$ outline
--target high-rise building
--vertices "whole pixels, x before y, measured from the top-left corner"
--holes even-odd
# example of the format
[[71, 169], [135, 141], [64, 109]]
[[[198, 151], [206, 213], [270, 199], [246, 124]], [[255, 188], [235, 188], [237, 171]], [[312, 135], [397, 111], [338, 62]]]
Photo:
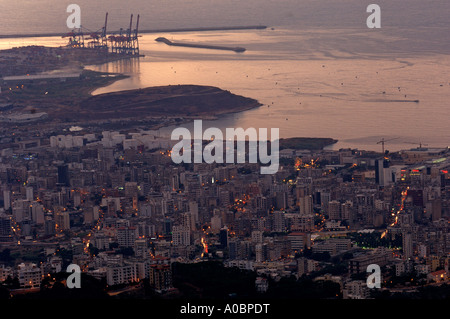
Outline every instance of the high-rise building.
[[70, 186], [70, 181], [68, 165], [67, 164], [57, 165], [57, 181], [58, 185], [63, 186]]
[[52, 219], [50, 218], [46, 218], [44, 222], [44, 232], [46, 236], [51, 236], [55, 235], [56, 231], [56, 222]]
[[44, 206], [38, 202], [32, 202], [32, 204], [30, 204], [31, 215], [32, 219], [36, 224], [40, 225], [44, 224]]
[[93, 220], [98, 220], [99, 218], [99, 212], [100, 214], [99, 206], [95, 205], [97, 206], [93, 206], [92, 209], [92, 216]]
[[126, 182], [125, 185], [124, 189], [125, 191], [125, 196], [129, 198], [137, 197], [138, 195], [138, 186], [136, 182]]
[[76, 191], [71, 193], [73, 193], [73, 203], [74, 207], [79, 207], [81, 204], [81, 196], [80, 192]]
[[36, 288], [40, 286], [42, 278], [41, 271], [41, 270], [36, 264], [28, 263], [23, 263], [18, 265], [18, 277], [21, 289], [22, 288]]
[[308, 269], [307, 260], [305, 257], [301, 257], [297, 259], [297, 273], [298, 277], [302, 277], [303, 275], [308, 273]]
[[310, 233], [291, 232], [287, 237], [287, 238], [290, 242], [290, 246], [291, 250], [294, 254], [296, 252], [298, 253], [302, 251], [306, 248], [310, 248], [311, 246], [311, 237]]
[[263, 242], [263, 231], [255, 230], [257, 231], [252, 231], [251, 236], [251, 241], [255, 244], [259, 244]]
[[4, 190], [3, 193], [3, 195], [4, 209], [7, 210], [11, 207], [11, 191], [7, 190]]
[[261, 195], [257, 195], [255, 198], [255, 203], [256, 209], [260, 210], [264, 212], [265, 212], [269, 209], [267, 197]]
[[5, 242], [12, 241], [12, 234], [11, 221], [11, 217], [6, 215], [7, 214], [0, 214], [0, 241]]
[[326, 210], [328, 206], [328, 204], [331, 200], [331, 194], [329, 191], [325, 190], [322, 190], [318, 192], [316, 197], [317, 199], [317, 204], [320, 204], [322, 208]]
[[135, 240], [134, 247], [134, 252], [136, 257], [146, 257], [148, 254], [148, 249], [147, 240], [145, 239], [137, 239], [139, 240]]
[[285, 216], [284, 212], [280, 211], [275, 211], [273, 214], [273, 226], [272, 228], [274, 232], [284, 232], [285, 230], [286, 225], [285, 220]]
[[431, 211], [432, 221], [434, 221], [439, 220], [442, 216], [442, 200], [439, 198], [438, 198], [431, 201]]
[[12, 213], [13, 217], [16, 222], [20, 222], [24, 220], [28, 220], [31, 219], [30, 210], [30, 206], [31, 202], [26, 200], [20, 199], [16, 200], [12, 203]]
[[333, 200], [328, 203], [328, 215], [330, 220], [340, 220], [341, 218], [341, 204], [339, 201]]
[[57, 229], [63, 230], [67, 230], [70, 229], [70, 216], [68, 211], [60, 211], [55, 213], [55, 220]]
[[276, 192], [275, 199], [275, 203], [276, 209], [284, 210], [288, 208], [289, 207], [288, 202], [288, 192], [286, 191], [278, 191], [280, 192]]
[[165, 218], [163, 224], [163, 231], [165, 235], [168, 235], [172, 233], [173, 225], [173, 221], [169, 218]]
[[114, 162], [114, 148], [110, 147], [103, 147], [99, 149], [98, 154], [98, 160], [102, 162], [110, 163]]
[[230, 192], [226, 190], [220, 190], [219, 193], [219, 202], [222, 207], [228, 207], [230, 204]]
[[150, 284], [157, 292], [161, 292], [172, 288], [172, 273], [170, 265], [164, 264], [155, 264], [150, 266], [150, 276], [149, 280]]
[[256, 258], [256, 262], [263, 262], [269, 259], [269, 248], [267, 243], [262, 243], [264, 244], [257, 244], [255, 247]]
[[219, 247], [222, 248], [222, 249], [227, 247], [228, 245], [228, 229], [226, 226], [222, 228], [219, 233]]
[[153, 224], [149, 224], [145, 221], [142, 221], [137, 224], [138, 235], [139, 237], [148, 238], [155, 237], [156, 235], [156, 226]]
[[424, 205], [424, 193], [423, 189], [416, 189], [410, 188], [412, 189], [409, 189], [407, 194], [408, 198], [408, 200], [410, 199], [412, 203], [412, 205], [420, 207], [423, 207]]
[[137, 273], [135, 265], [131, 264], [129, 265], [114, 265], [107, 267], [107, 275], [106, 273], [107, 284], [111, 286], [121, 284], [126, 284], [137, 281]]
[[305, 196], [299, 197], [298, 200], [299, 211], [300, 215], [309, 215], [313, 213], [313, 199], [311, 195], [307, 195]]
[[187, 227], [181, 225], [177, 225], [172, 227], [172, 239], [174, 246], [189, 246], [191, 243], [190, 229]]
[[386, 158], [381, 158], [383, 159], [379, 159], [375, 160], [375, 180], [377, 184], [383, 187], [384, 187], [391, 184], [395, 181], [395, 177], [393, 175], [393, 171], [390, 167], [390, 160]]
[[102, 232], [96, 232], [92, 239], [91, 240], [90, 244], [91, 244], [95, 247], [101, 250], [110, 248], [109, 247], [109, 237], [108, 237]]
[[228, 244], [229, 259], [234, 260], [239, 259], [240, 255], [239, 256], [240, 246], [240, 240], [236, 239], [231, 239]]
[[212, 231], [217, 233], [220, 229], [222, 226], [222, 218], [218, 215], [216, 215], [211, 218], [211, 227]]
[[313, 213], [308, 215], [304, 215], [294, 216], [292, 225], [291, 226], [291, 231], [309, 232], [313, 231], [315, 229], [314, 222], [314, 217]]
[[[192, 218], [191, 219], [194, 225], [198, 223], [199, 221], [199, 210], [198, 203], [195, 201], [189, 201], [189, 212]], [[194, 229], [194, 226], [193, 228], [191, 224], [191, 228]]]
[[239, 248], [239, 259], [244, 260], [250, 260], [252, 257], [254, 249], [253, 250], [254, 246], [250, 241], [247, 240], [243, 240], [245, 241], [240, 241]]
[[26, 187], [26, 199], [30, 201], [33, 201], [34, 200], [33, 187]]
[[413, 256], [413, 249], [412, 234], [409, 232], [404, 232], [402, 235], [402, 245], [403, 255], [403, 259], [407, 260]]
[[351, 201], [347, 201], [341, 205], [341, 218], [344, 220], [348, 221], [352, 221], [353, 219], [353, 205]]
[[85, 224], [92, 224], [93, 222], [93, 213], [92, 209], [88, 209], [83, 212], [84, 225]]
[[120, 247], [134, 247], [134, 243], [136, 238], [137, 238], [136, 229], [135, 227], [119, 227], [117, 230], [117, 240]]

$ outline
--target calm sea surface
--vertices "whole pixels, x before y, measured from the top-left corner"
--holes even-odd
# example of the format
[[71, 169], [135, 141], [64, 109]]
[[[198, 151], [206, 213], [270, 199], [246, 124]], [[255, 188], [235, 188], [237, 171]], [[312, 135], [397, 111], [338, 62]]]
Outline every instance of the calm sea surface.
[[[95, 1], [95, 7], [85, 0], [76, 2], [82, 7], [82, 24], [93, 31], [102, 27], [105, 11], [109, 12], [111, 30], [128, 27], [130, 13], [141, 14], [141, 29], [251, 25], [268, 25], [267, 30], [224, 31], [144, 34], [140, 39], [143, 58], [88, 67], [95, 70], [126, 73], [129, 78], [97, 90], [93, 94], [158, 85], [194, 84], [215, 86], [259, 100], [263, 104], [260, 108], [224, 117], [207, 123], [218, 128], [235, 127], [279, 127], [281, 137], [331, 137], [340, 140], [333, 148], [347, 147], [380, 150], [381, 146], [375, 143], [382, 138], [397, 138], [386, 144], [386, 149], [395, 150], [415, 147], [419, 144], [438, 147], [450, 145], [450, 54], [449, 18], [450, 5], [449, 1], [377, 1], [382, 9], [382, 28], [377, 30], [367, 29], [365, 22], [368, 15], [364, 10], [368, 4], [353, 0], [319, 1], [297, 0], [281, 0], [221, 1], [217, 0], [119, 1]], [[0, 1], [1, 34], [65, 32], [66, 8], [70, 1], [24, 1], [12, 4], [8, 1]], [[241, 55], [233, 52], [172, 47], [153, 41], [159, 35], [177, 41], [246, 47], [247, 51]], [[55, 37], [5, 39], [0, 40], [0, 49], [23, 45], [62, 45], [65, 40]], [[172, 127], [162, 131], [169, 134]]]

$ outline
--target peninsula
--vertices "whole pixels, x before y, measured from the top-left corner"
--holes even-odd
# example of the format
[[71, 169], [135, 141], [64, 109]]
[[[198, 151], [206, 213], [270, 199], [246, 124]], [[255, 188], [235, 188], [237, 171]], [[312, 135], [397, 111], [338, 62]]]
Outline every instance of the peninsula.
[[160, 117], [189, 117], [194, 118], [213, 117], [225, 114], [244, 111], [260, 106], [261, 104], [256, 100], [234, 94], [228, 91], [222, 90], [216, 87], [193, 85], [179, 85], [171, 86], [169, 85], [101, 94], [80, 100], [77, 105], [73, 105], [69, 108], [60, 109], [55, 115], [57, 118], [62, 116], [85, 121], [103, 119], [138, 119]]
[[127, 77], [124, 75], [90, 71], [83, 67], [89, 64], [99, 64], [125, 58], [131, 59], [136, 57], [111, 53], [103, 54], [96, 50], [58, 47], [29, 46], [0, 51], [0, 65], [1, 85], [0, 104], [9, 106], [2, 115], [19, 114], [22, 119], [27, 112], [49, 115], [37, 118], [53, 122], [83, 122], [115, 120], [129, 121], [148, 118], [200, 118], [209, 118], [224, 114], [244, 111], [261, 105], [257, 100], [236, 95], [216, 87], [192, 85], [165, 86], [116, 92], [92, 96], [91, 93], [96, 89]]

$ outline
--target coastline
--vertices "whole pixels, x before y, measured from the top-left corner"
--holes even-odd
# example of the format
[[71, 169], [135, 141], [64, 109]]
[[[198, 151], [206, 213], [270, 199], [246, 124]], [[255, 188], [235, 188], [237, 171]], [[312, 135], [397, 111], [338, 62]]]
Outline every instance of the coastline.
[[[92, 92], [100, 88], [107, 87], [119, 80], [130, 77], [124, 74], [92, 71], [80, 65], [80, 78], [70, 82], [53, 82], [50, 89], [47, 82], [26, 85], [25, 89], [12, 90], [1, 93], [1, 98], [10, 101], [14, 104], [14, 112], [18, 111], [23, 114], [31, 111], [48, 113], [49, 117], [45, 122], [57, 127], [66, 123], [72, 125], [89, 126], [95, 123], [99, 125], [113, 125], [117, 123], [130, 127], [151, 126], [151, 129], [160, 130], [174, 125], [178, 126], [192, 122], [197, 119], [215, 121], [224, 115], [235, 114], [263, 106], [259, 101], [232, 93], [216, 87], [193, 85], [171, 85], [106, 93], [93, 96]], [[0, 56], [7, 52], [19, 55], [31, 56], [37, 50], [43, 54], [39, 63], [42, 72], [64, 72], [67, 64], [73, 63], [73, 58], [77, 61], [88, 61], [87, 65], [97, 65], [120, 59], [136, 58], [132, 56], [106, 55], [95, 55], [89, 50], [79, 50], [69, 51], [64, 47], [55, 48], [39, 46], [33, 47], [22, 47], [0, 51]], [[301, 145], [312, 139], [322, 148], [337, 141], [330, 139], [324, 144], [324, 139], [306, 138], [295, 138]], [[52, 56], [55, 52], [68, 54], [56, 65], [46, 58]], [[17, 68], [22, 75], [29, 66], [18, 63]], [[43, 97], [39, 92], [48, 91]], [[155, 92], [159, 93], [159, 98], [155, 98]], [[43, 123], [38, 121], [36, 125]], [[285, 141], [291, 139], [281, 139]]]
[[[253, 25], [251, 26], [243, 26], [205, 27], [182, 28], [164, 29], [155, 29], [139, 30], [139, 34], [165, 33], [195, 32], [218, 31], [227, 31], [250, 30], [262, 30], [267, 29], [267, 26], [261, 25]], [[64, 35], [68, 32], [51, 32], [50, 33], [22, 34], [12, 34], [0, 35], [0, 39], [30, 38], [37, 37], [35, 38], [44, 37], [59, 37]], [[120, 31], [110, 31], [106, 34], [109, 35], [120, 33]]]

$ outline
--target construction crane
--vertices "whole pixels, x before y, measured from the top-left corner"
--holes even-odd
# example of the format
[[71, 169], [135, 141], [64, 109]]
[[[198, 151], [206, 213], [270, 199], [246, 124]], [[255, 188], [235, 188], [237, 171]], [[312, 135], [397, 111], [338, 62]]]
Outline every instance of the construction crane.
[[382, 153], [385, 154], [385, 143], [390, 141], [398, 139], [399, 138], [394, 138], [386, 140], [383, 137], [381, 140], [377, 142], [377, 144], [381, 144], [382, 146]]

